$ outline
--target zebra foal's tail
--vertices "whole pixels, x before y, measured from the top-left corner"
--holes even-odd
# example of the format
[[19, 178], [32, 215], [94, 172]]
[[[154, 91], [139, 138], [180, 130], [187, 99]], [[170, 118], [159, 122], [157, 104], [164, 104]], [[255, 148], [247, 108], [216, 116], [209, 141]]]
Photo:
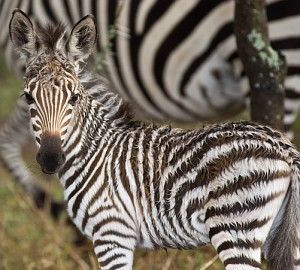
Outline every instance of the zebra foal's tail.
[[[291, 167], [292, 168], [291, 181], [290, 187], [287, 196], [287, 201], [286, 206], [279, 225], [278, 225], [273, 234], [271, 240], [269, 244], [269, 250], [267, 258], [269, 262], [269, 270], [291, 270], [300, 268], [300, 161], [297, 155], [294, 153], [293, 163]], [[296, 263], [297, 267], [293, 268]]]

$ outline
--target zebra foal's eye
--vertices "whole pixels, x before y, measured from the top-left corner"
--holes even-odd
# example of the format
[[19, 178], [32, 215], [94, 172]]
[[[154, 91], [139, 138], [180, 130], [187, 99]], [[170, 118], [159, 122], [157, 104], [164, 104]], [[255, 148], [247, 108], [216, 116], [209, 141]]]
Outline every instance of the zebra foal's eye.
[[32, 97], [33, 96], [28, 93], [24, 92], [23, 96], [24, 96], [28, 105], [32, 104], [33, 102], [34, 104], [34, 98]]
[[79, 94], [75, 94], [73, 95], [72, 95], [69, 101], [69, 102], [71, 105], [75, 105], [75, 104], [79, 97]]

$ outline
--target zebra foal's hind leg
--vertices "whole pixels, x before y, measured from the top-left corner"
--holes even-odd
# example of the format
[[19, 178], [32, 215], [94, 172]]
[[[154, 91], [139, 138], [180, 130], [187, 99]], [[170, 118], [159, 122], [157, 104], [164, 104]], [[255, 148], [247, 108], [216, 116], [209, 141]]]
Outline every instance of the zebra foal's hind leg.
[[[23, 189], [33, 200], [38, 208], [43, 208], [46, 196], [46, 192], [35, 182], [22, 157], [21, 151], [23, 145], [25, 145], [31, 137], [29, 125], [29, 117], [26, 103], [21, 99], [19, 99], [15, 108], [9, 119], [4, 124], [0, 131], [0, 161], [7, 170], [11, 173], [18, 184], [20, 184]], [[51, 212], [53, 216], [57, 216], [64, 208], [63, 204], [51, 202]]]
[[[261, 269], [261, 264], [262, 248], [268, 237], [272, 225], [282, 204], [289, 185], [289, 177], [282, 177], [278, 179], [269, 179], [267, 183], [263, 181], [255, 183], [253, 179], [246, 179], [244, 183], [254, 183], [249, 185], [243, 186], [234, 185], [235, 180], [222, 179], [221, 181], [229, 185], [221, 189], [217, 183], [215, 189], [212, 188], [205, 206], [206, 212], [205, 223], [211, 242], [225, 266], [225, 270], [257, 270]], [[261, 166], [266, 166], [266, 163]]]
[[[261, 237], [258, 239], [255, 238], [255, 232], [245, 232], [243, 228], [239, 224], [235, 223], [230, 223], [226, 224], [222, 223], [222, 224], [215, 225], [209, 228], [211, 242], [214, 247], [217, 251], [220, 259], [223, 263], [226, 270], [261, 270], [261, 250], [262, 246]], [[266, 239], [267, 233], [264, 235], [257, 234]]]

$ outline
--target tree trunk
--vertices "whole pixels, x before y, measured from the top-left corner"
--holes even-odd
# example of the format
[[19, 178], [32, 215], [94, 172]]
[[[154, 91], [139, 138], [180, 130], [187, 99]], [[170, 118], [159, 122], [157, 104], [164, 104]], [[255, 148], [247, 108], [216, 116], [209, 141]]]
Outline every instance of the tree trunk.
[[284, 80], [287, 69], [284, 56], [272, 49], [268, 35], [267, 20], [264, 0], [235, 0], [235, 33], [239, 55], [242, 61], [246, 75], [248, 76], [251, 90], [250, 96], [251, 100], [251, 120], [270, 126], [276, 129], [283, 130], [284, 100], [285, 95]]

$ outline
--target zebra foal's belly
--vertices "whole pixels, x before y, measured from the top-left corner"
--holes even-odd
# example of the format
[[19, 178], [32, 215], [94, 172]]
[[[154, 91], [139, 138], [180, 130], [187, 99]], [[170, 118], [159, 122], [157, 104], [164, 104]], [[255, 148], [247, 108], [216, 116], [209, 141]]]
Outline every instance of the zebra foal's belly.
[[[114, 231], [116, 235], [121, 234], [129, 239], [135, 238], [136, 246], [140, 248], [155, 249], [191, 249], [199, 247], [210, 242], [207, 230], [205, 226], [205, 210], [197, 204], [196, 210], [190, 213], [191, 210], [188, 206], [184, 211], [181, 206], [180, 213], [175, 213], [173, 209], [166, 214], [162, 214], [159, 208], [152, 209], [149, 213], [140, 215], [136, 214], [143, 212], [143, 208], [130, 214], [127, 210], [135, 208], [130, 202], [126, 202], [127, 209], [122, 208], [116, 201], [109, 200], [106, 194], [99, 195], [97, 200], [95, 200], [92, 206], [85, 202], [90, 200], [83, 200], [78, 209], [74, 211], [75, 207], [74, 204], [76, 196], [68, 201], [68, 212], [74, 223], [85, 235], [91, 239], [97, 231]], [[181, 205], [192, 206], [186, 202]], [[135, 221], [129, 217], [135, 217]], [[157, 215], [152, 216], [153, 212]], [[123, 227], [121, 224], [127, 224]]]
[[167, 213], [159, 212], [159, 208], [156, 209], [158, 214], [155, 217], [147, 216], [141, 220], [138, 236], [137, 246], [142, 248], [161, 249], [173, 248], [176, 249], [191, 249], [199, 247], [210, 242], [208, 233], [205, 224], [205, 211], [197, 202], [197, 207], [190, 213], [192, 205], [183, 200], [180, 211], [176, 213], [176, 209], [172, 208]]

